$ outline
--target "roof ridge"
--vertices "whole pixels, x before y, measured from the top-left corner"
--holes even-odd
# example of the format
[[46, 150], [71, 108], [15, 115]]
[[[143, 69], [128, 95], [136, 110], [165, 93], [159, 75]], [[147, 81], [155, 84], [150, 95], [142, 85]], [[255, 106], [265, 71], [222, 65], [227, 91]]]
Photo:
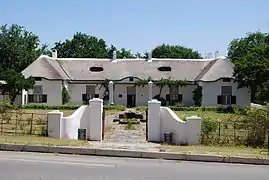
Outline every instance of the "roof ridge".
[[70, 80], [72, 80], [68, 73], [66, 71], [59, 62], [57, 58], [56, 61], [59, 66], [63, 71], [69, 79]]
[[[48, 65], [49, 64], [59, 76], [60, 77], [63, 79], [65, 78], [63, 77], [62, 77], [61, 73], [52, 65], [50, 61], [55, 61], [54, 59], [49, 58], [45, 58], [45, 59]], [[56, 62], [60, 67], [62, 69], [58, 62], [56, 61]], [[69, 78], [68, 74], [67, 77]], [[66, 74], [65, 71], [64, 73]]]
[[209, 61], [209, 62], [203, 69], [195, 79], [195, 80], [199, 80], [203, 78], [203, 77], [212, 67], [217, 61], [219, 59], [214, 59], [216, 60]]

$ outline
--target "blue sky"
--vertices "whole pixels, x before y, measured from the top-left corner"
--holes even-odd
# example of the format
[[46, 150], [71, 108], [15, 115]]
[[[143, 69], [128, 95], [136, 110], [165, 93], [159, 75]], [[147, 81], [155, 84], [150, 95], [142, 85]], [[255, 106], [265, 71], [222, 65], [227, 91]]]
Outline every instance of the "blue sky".
[[251, 32], [259, 30], [263, 32], [268, 32], [269, 28], [269, 1], [267, 0], [197, 0], [97, 0], [2, 0], [0, 8], [0, 24], [20, 24], [40, 37], [41, 43], [46, 43], [52, 46], [55, 41], [62, 41], [68, 38], [72, 38], [73, 34], [78, 31], [105, 39], [108, 45], [113, 44], [118, 48], [124, 47], [130, 49], [134, 52], [142, 52], [150, 50], [161, 43], [181, 45], [197, 50], [203, 54], [220, 50], [221, 55], [225, 55], [228, 44], [232, 39], [244, 36], [247, 32]]

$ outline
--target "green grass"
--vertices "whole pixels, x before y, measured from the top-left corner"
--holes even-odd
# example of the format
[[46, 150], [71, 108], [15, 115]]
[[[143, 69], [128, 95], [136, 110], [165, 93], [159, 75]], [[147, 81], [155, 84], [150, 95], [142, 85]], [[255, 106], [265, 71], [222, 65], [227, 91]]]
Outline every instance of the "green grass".
[[161, 147], [162, 151], [169, 152], [178, 152], [186, 154], [198, 154], [211, 155], [230, 156], [245, 157], [264, 158], [269, 158], [269, 151], [266, 149], [253, 148], [242, 146], [229, 147], [225, 146], [205, 146], [201, 145], [185, 146], [162, 145]]
[[57, 139], [45, 137], [35, 136], [20, 136], [4, 135], [0, 135], [0, 143], [15, 144], [20, 144], [37, 145], [56, 146], [88, 146], [90, 142], [86, 141], [73, 140]]
[[[46, 132], [47, 124], [47, 113], [53, 110], [41, 109], [21, 109], [19, 110], [13, 110], [3, 114], [0, 114], [0, 133], [9, 134], [19, 135], [23, 134], [42, 135]], [[59, 110], [64, 113], [64, 117], [71, 115], [75, 110]], [[105, 111], [106, 115], [109, 115], [114, 114], [119, 112], [119, 110], [113, 109]]]
[[231, 113], [219, 113], [211, 111], [175, 111], [175, 112], [178, 116], [180, 118], [183, 120], [186, 120], [187, 117], [195, 115], [201, 117], [203, 119], [209, 119], [219, 121], [226, 121], [231, 120], [235, 118], [239, 118], [240, 117], [236, 115]]
[[136, 125], [134, 124], [128, 123], [124, 125], [124, 129], [127, 130], [135, 130], [136, 129]]

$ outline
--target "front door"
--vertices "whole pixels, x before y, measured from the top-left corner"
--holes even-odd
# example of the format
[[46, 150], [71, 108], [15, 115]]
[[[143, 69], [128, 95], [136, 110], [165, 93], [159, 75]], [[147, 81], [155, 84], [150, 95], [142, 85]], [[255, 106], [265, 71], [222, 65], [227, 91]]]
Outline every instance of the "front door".
[[135, 107], [136, 105], [136, 90], [135, 86], [129, 86], [131, 87], [127, 87], [127, 107]]
[[86, 92], [87, 100], [89, 100], [93, 98], [94, 98], [95, 94], [95, 86], [93, 85], [86, 85]]

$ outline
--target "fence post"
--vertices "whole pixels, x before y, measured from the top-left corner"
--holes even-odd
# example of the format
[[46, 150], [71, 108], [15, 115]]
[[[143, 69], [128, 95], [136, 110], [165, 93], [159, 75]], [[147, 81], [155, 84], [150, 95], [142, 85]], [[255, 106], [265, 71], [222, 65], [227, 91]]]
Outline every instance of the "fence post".
[[3, 118], [4, 114], [3, 116], [4, 113], [2, 113], [2, 117], [1, 128], [1, 133], [3, 133], [3, 128], [4, 120], [4, 116]]
[[219, 144], [221, 140], [221, 122], [219, 120], [219, 134], [218, 132], [219, 138]]
[[17, 125], [18, 117], [18, 113], [16, 111], [15, 120], [15, 136], [17, 133]]
[[269, 129], [267, 129], [267, 137], [268, 135], [267, 140], [267, 146], [269, 152]]
[[33, 118], [34, 114], [35, 113], [32, 113], [30, 125], [30, 135], [32, 135], [32, 130], [33, 122], [34, 116]]

